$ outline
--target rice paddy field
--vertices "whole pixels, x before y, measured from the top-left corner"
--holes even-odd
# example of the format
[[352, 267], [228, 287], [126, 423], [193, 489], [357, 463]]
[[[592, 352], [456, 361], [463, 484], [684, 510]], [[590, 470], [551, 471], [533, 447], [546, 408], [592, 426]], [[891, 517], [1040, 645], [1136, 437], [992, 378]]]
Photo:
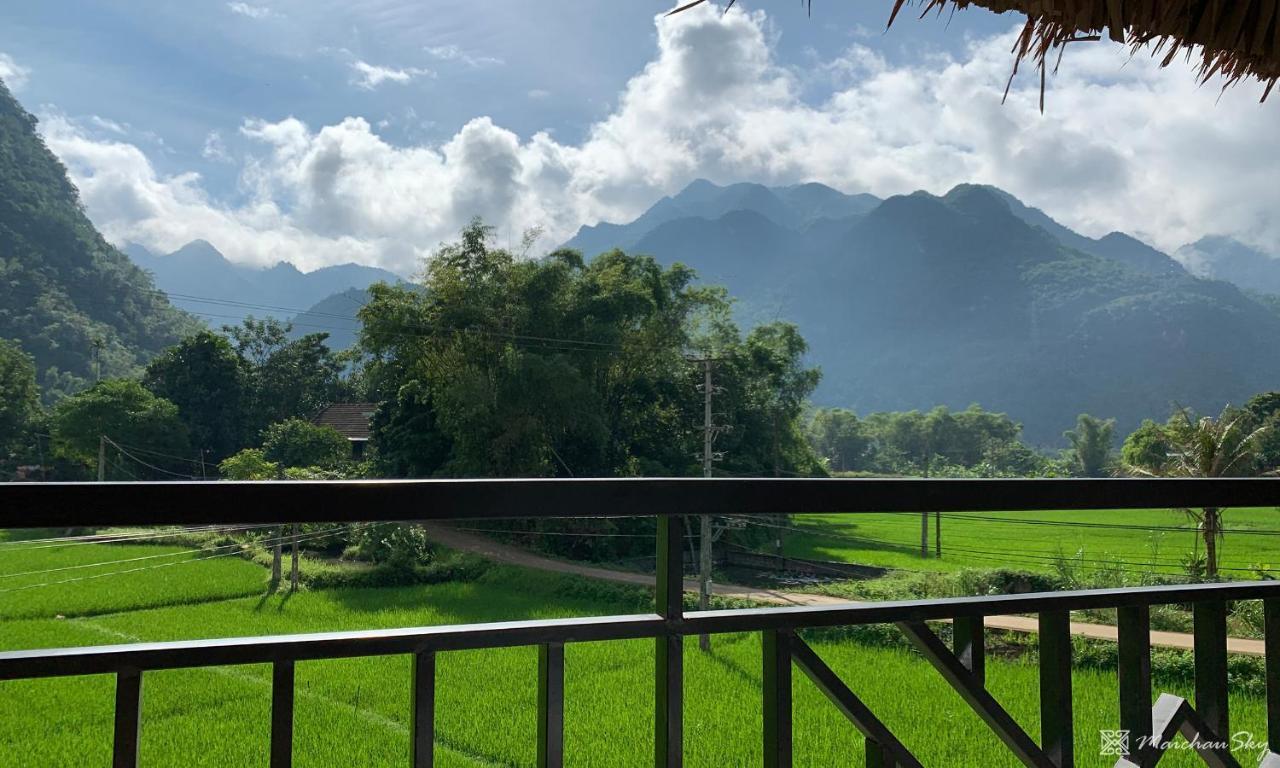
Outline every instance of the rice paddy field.
[[[929, 558], [920, 558], [920, 514], [797, 515], [792, 519], [793, 530], [784, 531], [784, 550], [787, 555], [812, 559], [852, 562], [913, 570], [949, 571], [964, 568], [1010, 568], [1034, 571], [1053, 571], [1064, 563], [1082, 570], [1114, 569], [1131, 575], [1154, 574], [1183, 575], [1183, 559], [1195, 552], [1203, 553], [1203, 545], [1185, 512], [1165, 509], [1136, 510], [1042, 511], [1007, 513], [989, 512], [979, 513], [955, 512], [942, 514], [942, 558], [933, 557], [935, 518], [929, 516]], [[1259, 572], [1280, 574], [1280, 510], [1271, 507], [1230, 509], [1224, 513], [1225, 534], [1218, 547], [1223, 576], [1239, 579], [1256, 578]]]
[[[92, 544], [55, 550], [9, 542], [0, 548], [0, 589], [45, 582], [55, 576], [108, 574], [104, 562], [166, 553], [182, 564], [0, 594], [0, 648], [10, 649], [471, 622], [644, 611], [649, 604], [646, 592], [558, 575], [494, 566], [476, 581], [394, 588], [321, 590], [266, 596], [264, 569], [236, 556], [197, 561], [180, 549], [144, 545]], [[266, 766], [271, 672], [265, 665], [150, 673], [145, 677], [141, 761], [144, 766]], [[298, 664], [295, 765], [328, 767], [408, 765], [409, 660], [406, 656]], [[1013, 766], [1017, 763], [927, 663], [907, 650], [862, 645], [830, 636], [810, 638], [819, 653], [928, 766]], [[534, 764], [536, 655], [533, 647], [440, 654], [437, 687], [438, 766], [521, 766]], [[653, 650], [651, 641], [574, 644], [566, 649], [566, 747], [568, 764], [583, 766], [651, 765], [653, 738]], [[0, 766], [108, 765], [114, 680], [102, 677], [0, 683]], [[717, 636], [711, 653], [700, 652], [692, 638], [686, 643], [685, 753], [691, 767], [761, 764], [760, 641], [754, 634]], [[798, 671], [794, 682], [796, 765], [814, 766], [861, 764], [863, 739]], [[1074, 675], [1078, 766], [1110, 765], [1098, 752], [1099, 730], [1116, 727], [1118, 703], [1115, 675], [1079, 668]], [[1027, 661], [1002, 661], [993, 656], [988, 663], [988, 687], [1030, 733], [1038, 733], [1037, 668]], [[1232, 729], [1264, 733], [1264, 705], [1260, 698], [1241, 694], [1232, 698]], [[89, 568], [42, 575], [37, 583], [13, 574], [88, 564]], [[1157, 688], [1189, 695], [1190, 680], [1157, 679]], [[1177, 749], [1161, 765], [1196, 766], [1194, 755]], [[168, 562], [160, 557], [131, 567]]]

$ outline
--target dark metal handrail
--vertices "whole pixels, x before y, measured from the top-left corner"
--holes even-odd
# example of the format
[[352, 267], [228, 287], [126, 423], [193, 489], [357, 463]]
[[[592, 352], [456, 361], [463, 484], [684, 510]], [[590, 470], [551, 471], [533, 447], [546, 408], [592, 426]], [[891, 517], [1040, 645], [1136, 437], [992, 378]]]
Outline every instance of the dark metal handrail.
[[[137, 767], [143, 673], [154, 670], [256, 663], [273, 664], [270, 757], [273, 768], [292, 764], [294, 665], [300, 661], [394, 654], [412, 654], [412, 760], [415, 768], [433, 764], [436, 652], [531, 645], [538, 648], [538, 765], [562, 765], [564, 717], [564, 645], [571, 642], [655, 638], [655, 765], [671, 768], [682, 764], [683, 636], [702, 633], [761, 632], [763, 655], [764, 759], [771, 768], [791, 765], [791, 677], [793, 666], [808, 676], [866, 738], [868, 766], [921, 766], [919, 761], [796, 633], [804, 628], [893, 622], [1025, 766], [1063, 768], [1073, 765], [1070, 610], [1117, 608], [1121, 727], [1138, 737], [1196, 736], [1200, 754], [1209, 765], [1238, 766], [1227, 744], [1227, 601], [1259, 599], [1264, 606], [1269, 750], [1263, 765], [1280, 765], [1280, 582], [1243, 582], [837, 605], [683, 612], [681, 542], [684, 514], [762, 515], [801, 512], [954, 511], [1280, 505], [1280, 480], [663, 480], [539, 480], [204, 483], [0, 484], [0, 527], [401, 520], [564, 516], [657, 517], [657, 606], [652, 614], [0, 652], [0, 680], [112, 673], [117, 675], [113, 761], [118, 768]], [[1031, 612], [1039, 615], [1041, 736], [1038, 742], [1022, 730], [985, 688], [983, 616]], [[1150, 672], [1150, 605], [1191, 604], [1194, 611], [1195, 705], [1165, 693], [1153, 705]], [[1116, 766], [1154, 766], [1164, 752], [1159, 740], [1123, 756]], [[951, 649], [923, 622], [953, 620]]]
[[1121, 508], [1150, 508], [1280, 506], [1280, 478], [1216, 479], [810, 479], [630, 478], [622, 479], [381, 480], [345, 481], [30, 483], [0, 484], [0, 528], [126, 525], [400, 521], [471, 518], [590, 516], [641, 517], [706, 514], [743, 516], [814, 513], [1079, 510]]

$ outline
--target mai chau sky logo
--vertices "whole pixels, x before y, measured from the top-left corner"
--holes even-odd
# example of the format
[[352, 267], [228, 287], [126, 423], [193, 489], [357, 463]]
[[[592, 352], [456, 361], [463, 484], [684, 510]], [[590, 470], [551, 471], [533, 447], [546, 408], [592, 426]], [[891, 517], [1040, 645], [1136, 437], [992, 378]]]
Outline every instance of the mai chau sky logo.
[[1257, 740], [1252, 732], [1246, 731], [1239, 731], [1232, 735], [1229, 745], [1225, 740], [1206, 740], [1197, 735], [1187, 740], [1162, 740], [1159, 736], [1149, 735], [1131, 739], [1130, 730], [1100, 730], [1100, 755], [1105, 756], [1127, 757], [1151, 749], [1162, 753], [1169, 750], [1188, 750], [1200, 752], [1225, 750], [1228, 746], [1236, 755], [1245, 754], [1257, 754], [1260, 760], [1266, 753], [1268, 748], [1267, 742]]

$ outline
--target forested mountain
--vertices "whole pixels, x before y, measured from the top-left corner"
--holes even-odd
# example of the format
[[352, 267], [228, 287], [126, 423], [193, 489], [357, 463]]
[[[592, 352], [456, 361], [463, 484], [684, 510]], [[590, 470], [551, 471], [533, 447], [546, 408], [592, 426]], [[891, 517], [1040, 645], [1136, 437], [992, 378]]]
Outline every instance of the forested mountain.
[[0, 338], [15, 339], [34, 359], [40, 384], [47, 399], [81, 389], [100, 372], [103, 377], [136, 374], [147, 359], [198, 326], [194, 319], [172, 307], [146, 274], [102, 237], [83, 213], [77, 191], [67, 178], [66, 169], [46, 147], [36, 129], [36, 121], [0, 82]]
[[352, 347], [357, 340], [361, 324], [356, 315], [371, 299], [367, 288], [350, 288], [322, 299], [306, 311], [288, 320], [292, 326], [291, 339], [315, 333], [328, 333], [327, 346], [336, 352]]
[[[739, 301], [738, 316], [747, 323], [777, 318], [797, 322], [824, 374], [814, 401], [862, 412], [979, 404], [1009, 413], [1024, 423], [1028, 440], [1055, 445], [1081, 411], [1118, 419], [1120, 430], [1131, 430], [1143, 417], [1164, 418], [1173, 403], [1216, 412], [1225, 402], [1240, 403], [1280, 379], [1280, 316], [1229, 283], [1195, 278], [1166, 255], [1118, 232], [1099, 239], [1083, 237], [995, 188], [963, 184], [942, 197], [920, 193], [889, 198], [868, 211], [844, 209], [841, 217], [780, 218], [773, 199], [759, 193], [717, 198], [714, 185], [700, 181], [692, 187], [707, 214], [664, 218], [651, 211], [629, 226], [587, 228], [569, 244], [596, 243], [609, 231], [626, 232], [631, 249], [694, 267], [705, 282], [724, 284]], [[687, 197], [687, 191], [653, 207], [662, 210]]]
[[1245, 289], [1262, 293], [1280, 295], [1280, 260], [1229, 237], [1209, 236], [1178, 249], [1175, 255], [1190, 272], [1199, 276], [1232, 282]]
[[234, 264], [207, 241], [197, 240], [168, 255], [157, 255], [136, 244], [126, 245], [125, 250], [137, 265], [150, 272], [161, 289], [168, 293], [176, 306], [205, 318], [212, 327], [237, 323], [249, 315], [286, 319], [349, 289], [363, 289], [376, 282], [397, 283], [401, 278], [387, 270], [354, 264], [337, 265], [304, 273], [288, 262], [280, 262], [266, 270]]

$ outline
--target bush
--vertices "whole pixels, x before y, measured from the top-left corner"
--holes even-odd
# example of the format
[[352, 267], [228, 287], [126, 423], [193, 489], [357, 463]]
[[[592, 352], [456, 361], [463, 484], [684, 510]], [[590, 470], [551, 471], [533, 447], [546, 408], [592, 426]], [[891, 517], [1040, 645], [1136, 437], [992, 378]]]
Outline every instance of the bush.
[[315, 425], [303, 419], [293, 418], [269, 426], [263, 433], [263, 453], [266, 459], [283, 467], [317, 467], [325, 469], [337, 468], [350, 458], [351, 449], [347, 440], [331, 427]]

